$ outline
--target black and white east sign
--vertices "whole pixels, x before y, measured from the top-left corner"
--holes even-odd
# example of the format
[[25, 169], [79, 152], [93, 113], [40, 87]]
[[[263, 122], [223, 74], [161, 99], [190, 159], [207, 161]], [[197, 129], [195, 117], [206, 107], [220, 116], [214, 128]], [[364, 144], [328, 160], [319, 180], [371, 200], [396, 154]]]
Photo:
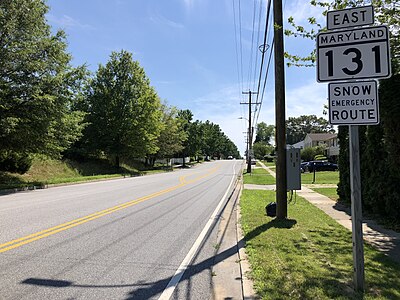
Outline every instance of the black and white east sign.
[[387, 78], [391, 76], [390, 58], [389, 37], [388, 28], [385, 26], [375, 26], [373, 27], [363, 28], [340, 31], [322, 32], [317, 35], [317, 81], [322, 82], [359, 79], [382, 78]]
[[351, 27], [369, 25], [374, 23], [374, 15], [373, 6], [364, 6], [362, 7], [358, 7], [340, 10], [328, 11], [327, 14], [327, 28], [328, 30], [348, 28]]
[[377, 82], [373, 80], [371, 81], [345, 82], [343, 83], [332, 83], [328, 84], [329, 96], [329, 120], [331, 125], [368, 125], [379, 124], [379, 110], [377, 87]]

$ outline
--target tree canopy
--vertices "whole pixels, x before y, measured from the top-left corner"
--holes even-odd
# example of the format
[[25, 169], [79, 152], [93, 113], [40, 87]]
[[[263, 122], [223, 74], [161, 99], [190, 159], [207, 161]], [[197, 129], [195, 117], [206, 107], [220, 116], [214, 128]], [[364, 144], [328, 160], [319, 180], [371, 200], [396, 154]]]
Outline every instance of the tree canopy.
[[289, 117], [286, 122], [287, 130], [287, 144], [294, 144], [298, 142], [303, 140], [308, 133], [333, 133], [334, 131], [333, 126], [329, 124], [327, 120], [321, 117], [318, 117], [314, 115], [304, 115], [297, 117]]
[[259, 142], [263, 142], [268, 145], [271, 145], [271, 140], [274, 135], [275, 131], [275, 129], [274, 125], [268, 125], [264, 122], [261, 122], [257, 124], [256, 135], [255, 139], [255, 143]]
[[39, 152], [51, 155], [57, 155], [79, 137], [82, 129], [82, 113], [72, 113], [70, 109], [77, 96], [81, 91], [80, 81], [85, 73], [84, 68], [73, 69], [69, 64], [71, 57], [66, 51], [67, 46], [64, 31], [59, 31], [53, 36], [45, 18], [48, 8], [43, 1], [35, 0], [5, 0], [0, 2], [0, 142], [2, 151], [30, 154]]
[[90, 148], [94, 151], [102, 151], [109, 157], [114, 157], [117, 166], [120, 158], [127, 158], [144, 157], [149, 154], [155, 154], [158, 149], [157, 140], [162, 129], [161, 103], [139, 63], [133, 60], [131, 55], [128, 51], [112, 52], [109, 60], [105, 66], [100, 65], [92, 82], [87, 100], [88, 106], [87, 122], [89, 123], [86, 132]]

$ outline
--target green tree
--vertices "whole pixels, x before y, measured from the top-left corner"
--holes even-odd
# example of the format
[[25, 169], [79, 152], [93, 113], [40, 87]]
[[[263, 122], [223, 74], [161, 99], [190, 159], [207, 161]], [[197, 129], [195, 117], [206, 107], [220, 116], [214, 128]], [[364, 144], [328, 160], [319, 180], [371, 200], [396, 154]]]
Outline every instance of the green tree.
[[162, 107], [163, 114], [162, 118], [162, 122], [163, 126], [157, 141], [157, 145], [159, 149], [152, 157], [154, 158], [151, 165], [154, 165], [154, 161], [157, 158], [163, 159], [166, 158], [172, 158], [175, 154], [181, 152], [184, 147], [183, 143], [187, 141], [187, 133], [183, 131], [180, 120], [178, 117], [178, 110], [174, 107], [170, 107], [165, 104]]
[[150, 154], [156, 153], [158, 149], [157, 143], [162, 127], [161, 120], [162, 116], [160, 100], [145, 74], [139, 63], [133, 60], [131, 53], [124, 51], [112, 52], [109, 60], [105, 66], [100, 65], [92, 82], [88, 97], [88, 115], [87, 120], [89, 124], [86, 131], [89, 146], [92, 151], [101, 151], [109, 158], [115, 160], [115, 165], [119, 166], [121, 158], [143, 158]]
[[2, 0], [0, 4], [0, 150], [2, 157], [21, 156], [27, 156], [34, 153], [42, 153], [47, 155], [56, 156], [79, 138], [83, 127], [82, 121], [83, 113], [72, 110], [74, 103], [81, 91], [81, 83], [86, 74], [85, 67], [74, 69], [69, 64], [71, 57], [66, 51], [67, 46], [64, 31], [59, 31], [53, 36], [45, 18], [48, 8], [42, 0]]
[[178, 112], [178, 116], [180, 123], [181, 128], [187, 137], [186, 141], [185, 142], [184, 140], [182, 152], [181, 150], [180, 155], [182, 158], [183, 162], [183, 166], [185, 166], [185, 158], [188, 156], [194, 155], [193, 150], [194, 140], [194, 136], [192, 132], [191, 134], [191, 130], [193, 132], [192, 126], [193, 114], [190, 110], [186, 109], [187, 110], [181, 110]]
[[273, 152], [274, 147], [262, 141], [258, 141], [260, 142], [255, 142], [253, 146], [254, 155], [256, 159], [260, 159], [260, 160], [264, 159], [265, 156], [271, 154], [272, 150]]
[[326, 149], [327, 148], [323, 145], [319, 145], [321, 146], [309, 147], [301, 150], [301, 159], [305, 161], [309, 161], [316, 160], [316, 156], [320, 155], [323, 156]]
[[303, 115], [299, 117], [291, 117], [286, 121], [287, 133], [287, 144], [294, 144], [300, 141], [304, 140], [304, 139], [308, 133], [333, 133], [334, 131], [333, 126], [329, 124], [329, 122], [322, 117], [318, 118], [317, 116], [313, 115]]
[[264, 122], [261, 122], [257, 124], [256, 135], [255, 139], [255, 143], [259, 142], [263, 142], [268, 145], [272, 144], [271, 143], [271, 140], [274, 135], [275, 129], [274, 125], [268, 125]]

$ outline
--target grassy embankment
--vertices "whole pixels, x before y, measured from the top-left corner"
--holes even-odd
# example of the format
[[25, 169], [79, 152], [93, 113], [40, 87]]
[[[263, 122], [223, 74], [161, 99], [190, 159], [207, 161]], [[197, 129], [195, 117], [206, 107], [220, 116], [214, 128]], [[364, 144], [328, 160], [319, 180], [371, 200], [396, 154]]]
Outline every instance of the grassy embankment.
[[365, 261], [366, 291], [363, 297], [352, 290], [352, 246], [351, 233], [313, 205], [299, 197], [295, 205], [289, 205], [288, 210], [289, 219], [285, 221], [278, 221], [266, 216], [264, 207], [270, 202], [275, 201], [275, 192], [271, 191], [249, 190], [244, 190], [240, 201], [242, 217], [241, 221], [245, 236], [246, 248], [252, 268], [251, 276], [254, 281], [257, 292], [264, 299], [400, 299], [400, 266], [369, 245], [365, 244]]
[[80, 162], [68, 160], [62, 161], [37, 157], [33, 161], [31, 168], [23, 175], [14, 173], [4, 172], [0, 172], [0, 189], [22, 188], [36, 186], [44, 186], [50, 184], [54, 184], [78, 182], [103, 179], [107, 179], [125, 176], [136, 176], [165, 171], [165, 169], [157, 168], [150, 170], [146, 169], [143, 165], [138, 163], [122, 164], [120, 168], [113, 166], [106, 160], [93, 160], [85, 162]]

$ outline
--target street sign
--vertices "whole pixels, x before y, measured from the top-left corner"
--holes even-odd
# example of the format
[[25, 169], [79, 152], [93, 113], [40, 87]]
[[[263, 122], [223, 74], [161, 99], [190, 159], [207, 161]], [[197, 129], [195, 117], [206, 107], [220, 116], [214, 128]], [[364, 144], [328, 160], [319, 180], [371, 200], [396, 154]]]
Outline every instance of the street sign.
[[375, 80], [369, 81], [348, 82], [336, 83], [332, 83], [328, 84], [329, 96], [329, 120], [331, 125], [370, 125], [379, 124], [379, 108], [377, 88], [377, 84]]
[[391, 76], [389, 35], [387, 26], [376, 26], [372, 27], [338, 31], [322, 32], [317, 35], [317, 81], [321, 82], [360, 79], [387, 78]]
[[363, 7], [359, 7], [347, 9], [331, 11], [327, 11], [327, 29], [329, 30], [345, 28], [360, 26], [366, 25], [370, 25], [374, 23], [374, 17], [373, 6], [365, 6]]

